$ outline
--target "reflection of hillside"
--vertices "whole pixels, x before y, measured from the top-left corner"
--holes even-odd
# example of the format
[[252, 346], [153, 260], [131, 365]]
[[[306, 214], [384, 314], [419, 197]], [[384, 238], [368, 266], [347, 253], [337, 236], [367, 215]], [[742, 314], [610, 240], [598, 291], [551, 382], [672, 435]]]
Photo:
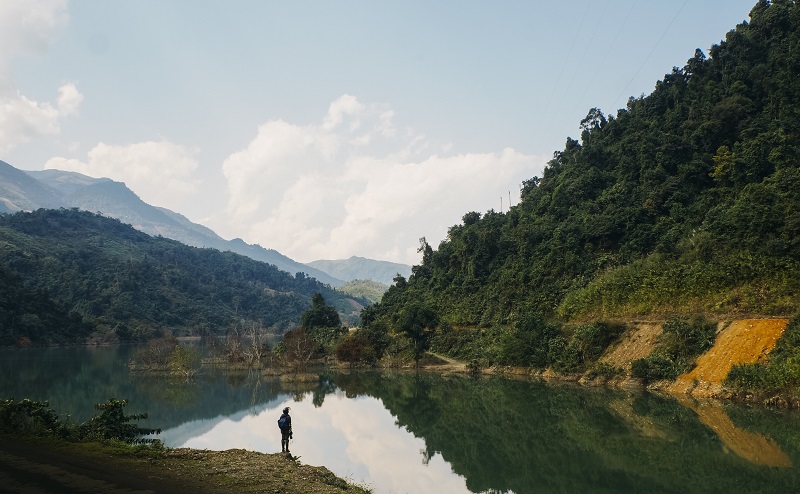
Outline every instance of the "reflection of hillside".
[[230, 416], [244, 410], [252, 409], [266, 403], [273, 402], [286, 393], [281, 388], [280, 383], [275, 380], [266, 381], [257, 374], [241, 380], [224, 379], [214, 375], [202, 376], [191, 382], [181, 381], [162, 376], [136, 376], [136, 395], [147, 404], [148, 422], [151, 427], [158, 427], [164, 430], [175, 427], [186, 422]]
[[641, 436], [663, 440], [668, 440], [669, 436], [665, 430], [657, 424], [653, 418], [647, 415], [637, 414], [633, 408], [633, 397], [611, 400], [608, 405], [609, 409], [625, 422], [633, 431]]
[[750, 432], [734, 425], [720, 403], [716, 402], [707, 402], [697, 403], [685, 400], [683, 404], [696, 412], [701, 422], [713, 430], [718, 436], [726, 448], [751, 463], [775, 467], [790, 467], [794, 464], [789, 457], [773, 440], [762, 435]]
[[157, 437], [163, 441], [166, 446], [171, 447], [181, 447], [191, 439], [198, 437], [208, 432], [221, 422], [226, 421], [238, 422], [251, 415], [256, 415], [267, 409], [275, 407], [281, 400], [281, 398], [277, 398], [271, 402], [262, 404], [256, 407], [251, 407], [226, 416], [222, 415], [209, 419], [204, 419], [190, 420], [169, 429], [163, 430]]
[[766, 469], [722, 452], [717, 438], [691, 412], [674, 401], [647, 394], [633, 395], [605, 390], [589, 390], [547, 386], [540, 383], [499, 379], [470, 380], [465, 378], [398, 374], [353, 374], [337, 376], [336, 383], [349, 396], [365, 394], [378, 398], [397, 419], [397, 423], [425, 441], [427, 458], [439, 453], [457, 474], [464, 476], [470, 491], [559, 492], [754, 492], [766, 485], [797, 485], [800, 475], [792, 470]]
[[266, 380], [258, 374], [240, 373], [236, 377], [211, 375], [200, 376], [192, 382], [181, 381], [164, 376], [130, 375], [126, 366], [132, 349], [124, 347], [106, 348], [37, 349], [29, 351], [4, 351], [0, 361], [0, 396], [23, 397], [50, 402], [53, 409], [77, 422], [85, 421], [95, 413], [93, 405], [113, 397], [130, 400], [126, 414], [148, 412], [149, 418], [140, 425], [166, 430], [188, 421], [231, 415], [254, 406], [273, 401], [285, 393], [277, 380]]

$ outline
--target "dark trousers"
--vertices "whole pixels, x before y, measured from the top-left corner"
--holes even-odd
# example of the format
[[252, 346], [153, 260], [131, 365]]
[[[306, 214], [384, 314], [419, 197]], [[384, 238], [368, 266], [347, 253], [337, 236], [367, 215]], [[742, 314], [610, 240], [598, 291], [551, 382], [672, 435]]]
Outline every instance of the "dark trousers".
[[290, 430], [282, 430], [281, 433], [281, 442], [282, 452], [289, 452], [289, 439], [290, 439], [292, 435]]

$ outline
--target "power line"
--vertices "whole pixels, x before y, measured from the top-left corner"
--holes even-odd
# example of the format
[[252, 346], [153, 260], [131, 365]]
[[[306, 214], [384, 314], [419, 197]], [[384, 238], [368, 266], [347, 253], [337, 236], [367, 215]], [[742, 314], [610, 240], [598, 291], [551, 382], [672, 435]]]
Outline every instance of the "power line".
[[[619, 37], [627, 23], [636, 5], [636, 0], [634, 0], [631, 5], [630, 9], [629, 9], [625, 18], [619, 28], [614, 38], [608, 47], [601, 61], [598, 65], [593, 74], [597, 75], [603, 67]], [[580, 103], [583, 100], [591, 86], [586, 83], [583, 94], [576, 100]]]
[[652, 55], [683, 9], [688, 2], [688, 0], [685, 0], [662, 34], [645, 59], [639, 67], [632, 78], [630, 80], [625, 86], [620, 93], [614, 100], [615, 102], [618, 101], [638, 75], [641, 70], [647, 62]]

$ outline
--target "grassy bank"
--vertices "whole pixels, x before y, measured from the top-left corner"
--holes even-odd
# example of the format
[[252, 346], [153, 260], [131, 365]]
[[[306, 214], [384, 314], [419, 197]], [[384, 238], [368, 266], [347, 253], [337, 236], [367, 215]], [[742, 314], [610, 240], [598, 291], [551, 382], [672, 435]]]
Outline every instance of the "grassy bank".
[[304, 465], [288, 454], [266, 454], [238, 449], [219, 451], [155, 448], [151, 446], [132, 446], [120, 443], [76, 443], [50, 437], [0, 435], [0, 471], [5, 479], [4, 484], [14, 492], [88, 492], [147, 491], [177, 494], [268, 493], [298, 494], [303, 493], [351, 493], [362, 494], [370, 491], [341, 479], [325, 468]]

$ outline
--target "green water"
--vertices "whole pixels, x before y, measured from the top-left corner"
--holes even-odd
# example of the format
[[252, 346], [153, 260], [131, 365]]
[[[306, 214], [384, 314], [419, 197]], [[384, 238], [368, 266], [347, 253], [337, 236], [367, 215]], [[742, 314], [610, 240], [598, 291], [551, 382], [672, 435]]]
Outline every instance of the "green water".
[[80, 422], [92, 414], [91, 404], [113, 397], [130, 399], [129, 413], [147, 411], [151, 416], [143, 425], [165, 429], [162, 438], [167, 445], [215, 449], [244, 448], [271, 453], [279, 450], [279, 437], [275, 423], [282, 407], [291, 405], [296, 437], [291, 449], [304, 463], [329, 466], [336, 474], [370, 485], [377, 494], [415, 492], [614, 493], [763, 493], [800, 492], [800, 414], [718, 402], [681, 404], [672, 397], [496, 378], [444, 377], [432, 374], [325, 371], [315, 383], [289, 385], [251, 373], [208, 373], [189, 383], [164, 378], [131, 376], [124, 364], [131, 350], [123, 348], [0, 351], [0, 395], [50, 400], [53, 407]]

